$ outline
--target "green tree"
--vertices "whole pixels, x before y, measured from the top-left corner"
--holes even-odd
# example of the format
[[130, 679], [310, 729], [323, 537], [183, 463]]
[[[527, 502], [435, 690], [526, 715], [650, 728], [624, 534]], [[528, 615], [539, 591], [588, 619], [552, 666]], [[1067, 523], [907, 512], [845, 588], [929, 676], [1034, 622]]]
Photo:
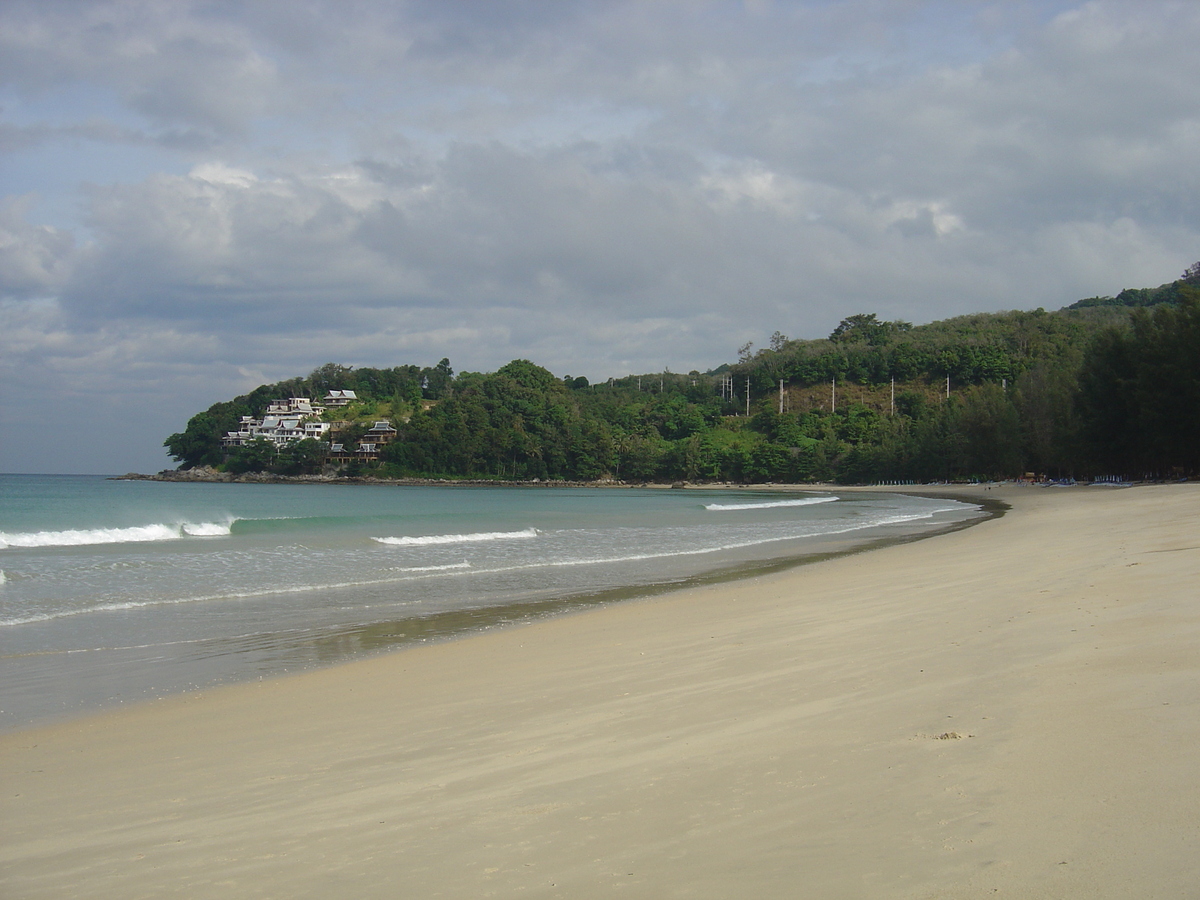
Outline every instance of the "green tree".
[[234, 450], [226, 462], [226, 470], [235, 474], [239, 474], [247, 472], [270, 472], [276, 463], [277, 450], [274, 444], [261, 437], [256, 437]]
[[792, 457], [787, 448], [764, 440], [757, 444], [750, 453], [750, 458], [744, 468], [744, 479], [753, 482], [770, 482], [787, 480], [791, 469]]
[[1013, 402], [1019, 414], [1023, 451], [1023, 468], [1060, 477], [1073, 475], [1079, 464], [1079, 422], [1076, 406], [1080, 359], [1077, 355], [1073, 359], [1041, 360], [1016, 380], [1013, 390]]
[[170, 435], [164, 443], [170, 455], [185, 469], [203, 465], [218, 466], [224, 459], [225, 454], [221, 442], [227, 432], [237, 429], [241, 416], [249, 412], [244, 404], [236, 402], [215, 404], [206, 411], [195, 415], [188, 422], [184, 432]]
[[1016, 477], [1022, 470], [1021, 437], [1020, 419], [1017, 409], [1000, 385], [988, 384], [970, 388], [964, 394], [958, 422], [962, 432], [965, 446], [964, 472], [955, 474], [979, 475], [994, 478]]
[[278, 452], [271, 466], [271, 471], [285, 475], [312, 474], [319, 471], [328, 453], [328, 445], [313, 438], [307, 438], [285, 444]]
[[445, 396], [452, 384], [453, 378], [453, 372], [448, 358], [444, 358], [434, 367], [422, 370], [425, 398], [436, 400]]
[[1200, 290], [1184, 285], [1178, 306], [1160, 305], [1151, 310], [1135, 309], [1128, 329], [1111, 328], [1099, 335], [1088, 351], [1081, 369], [1079, 403], [1083, 435], [1096, 464], [1129, 473], [1166, 475], [1176, 470], [1200, 472]]

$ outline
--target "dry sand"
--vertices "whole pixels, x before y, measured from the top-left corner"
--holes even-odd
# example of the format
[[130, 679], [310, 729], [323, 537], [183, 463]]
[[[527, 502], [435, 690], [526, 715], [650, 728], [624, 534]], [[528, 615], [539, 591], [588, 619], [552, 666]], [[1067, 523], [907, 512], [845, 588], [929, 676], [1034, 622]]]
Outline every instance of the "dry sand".
[[194, 694], [0, 738], [0, 895], [5, 898], [320, 897], [949, 898], [1200, 897], [1200, 485], [1120, 490], [1009, 488], [990, 492], [1015, 506], [1005, 517], [956, 533], [807, 566], [789, 572], [622, 605], [279, 680]]

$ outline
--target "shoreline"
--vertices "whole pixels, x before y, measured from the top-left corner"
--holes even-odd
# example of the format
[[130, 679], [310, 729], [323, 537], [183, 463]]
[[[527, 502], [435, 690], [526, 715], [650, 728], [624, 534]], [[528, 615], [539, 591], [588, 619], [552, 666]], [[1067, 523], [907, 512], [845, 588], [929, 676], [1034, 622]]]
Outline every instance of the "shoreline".
[[320, 474], [283, 475], [263, 472], [227, 473], [206, 466], [187, 470], [163, 470], [155, 474], [128, 473], [116, 476], [101, 476], [114, 481], [144, 481], [178, 483], [257, 484], [320, 484], [398, 486], [445, 486], [462, 485], [467, 486], [592, 487], [646, 487], [650, 484], [635, 484], [615, 481], [601, 482], [547, 481], [536, 479], [528, 481], [509, 481], [490, 479], [405, 477], [401, 478], [381, 478], [373, 476], [347, 476]]
[[[864, 553], [895, 544], [928, 539], [1002, 515], [1007, 505], [984, 497], [969, 497], [960, 492], [930, 492], [924, 496], [958, 500], [971, 506], [956, 519], [935, 525], [913, 523], [872, 527], [874, 534], [838, 533], [807, 539], [793, 546], [781, 544], [774, 555], [717, 563], [689, 574], [673, 576], [661, 572], [658, 579], [566, 592], [545, 592], [504, 602], [407, 615], [399, 618], [371, 619], [323, 629], [311, 634], [300, 632], [287, 644], [288, 629], [263, 633], [247, 653], [242, 640], [233, 642], [212, 638], [182, 641], [195, 649], [190, 655], [176, 659], [171, 667], [151, 672], [138, 658], [118, 659], [121, 647], [102, 645], [95, 651], [78, 651], [67, 656], [40, 654], [53, 667], [25, 674], [31, 685], [58, 681], [57, 706], [40, 699], [44, 691], [8, 689], [0, 716], [0, 734], [53, 725], [184, 694], [329, 668], [412, 648], [465, 639], [560, 616], [573, 615], [618, 603], [641, 601], [714, 584], [731, 583], [847, 555]], [[253, 648], [271, 640], [270, 662], [255, 655]], [[763, 486], [763, 492], [805, 493], [795, 487]], [[105, 656], [87, 670], [85, 660]], [[136, 655], [142, 645], [135, 642], [128, 650]], [[124, 671], [130, 664], [141, 667], [135, 672]], [[70, 682], [84, 686], [71, 691]]]
[[901, 898], [1186, 896], [1200, 879], [1191, 851], [1200, 837], [1200, 606], [1194, 594], [1200, 571], [1200, 485], [1170, 485], [1119, 490], [1000, 488], [986, 493], [1012, 507], [1004, 516], [947, 534], [732, 582], [701, 586], [268, 681], [203, 691], [0, 737], [0, 763], [8, 774], [0, 810], [0, 890], [14, 898], [65, 896], [355, 896], [729, 897], [851, 896]]
[[[170, 469], [151, 474], [130, 472], [122, 475], [97, 476], [113, 481], [142, 481], [178, 483], [253, 484], [321, 484], [399, 486], [489, 486], [512, 487], [633, 488], [710, 490], [832, 490], [836, 489], [885, 490], [918, 494], [923, 490], [960, 489], [965, 490], [1005, 485], [1062, 486], [1052, 482], [999, 481], [977, 482], [943, 482], [896, 484], [841, 484], [833, 482], [791, 483], [776, 482], [758, 483], [727, 482], [655, 481], [630, 482], [611, 479], [590, 481], [546, 480], [539, 479], [523, 480], [417, 477], [384, 478], [372, 476], [345, 476], [321, 474], [282, 475], [262, 472], [228, 473], [205, 466], [192, 469]], [[1077, 486], [1092, 486], [1091, 482], [1079, 482]], [[1136, 484], [1129, 481], [1118, 486], [1127, 487]], [[1136, 482], [1142, 484], [1175, 482]]]

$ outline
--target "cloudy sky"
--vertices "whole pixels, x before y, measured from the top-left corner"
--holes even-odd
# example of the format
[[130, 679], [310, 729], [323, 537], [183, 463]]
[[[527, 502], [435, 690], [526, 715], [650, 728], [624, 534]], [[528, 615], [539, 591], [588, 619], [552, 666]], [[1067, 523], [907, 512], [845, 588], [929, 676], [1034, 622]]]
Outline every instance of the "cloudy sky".
[[0, 471], [114, 473], [167, 467], [161, 441], [207, 405], [330, 361], [353, 366], [430, 365], [447, 356], [456, 370], [491, 371], [513, 358], [529, 358], [559, 374], [599, 379], [640, 372], [704, 370], [733, 359], [744, 341], [763, 346], [776, 329], [792, 337], [823, 337], [845, 316], [863, 311], [919, 323], [980, 310], [1058, 308], [1080, 298], [1171, 281], [1200, 256], [1200, 3], [1133, 0], [994, 2], [899, 0], [595, 0], [119, 0], [2, 0], [0, 29]]

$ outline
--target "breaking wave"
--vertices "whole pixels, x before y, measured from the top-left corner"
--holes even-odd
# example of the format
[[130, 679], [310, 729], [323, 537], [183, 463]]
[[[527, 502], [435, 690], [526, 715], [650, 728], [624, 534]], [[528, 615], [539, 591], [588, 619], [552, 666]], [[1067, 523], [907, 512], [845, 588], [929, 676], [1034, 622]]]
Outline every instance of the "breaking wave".
[[373, 537], [372, 540], [388, 545], [407, 546], [427, 546], [507, 540], [527, 539], [536, 538], [538, 533], [536, 528], [532, 527], [521, 531], [417, 536], [385, 537]]
[[205, 522], [197, 523], [155, 524], [122, 528], [84, 529], [14, 533], [0, 533], [0, 549], [13, 548], [43, 548], [176, 540], [189, 536], [204, 537], [229, 535], [234, 519], [226, 522]]
[[766, 509], [780, 507], [792, 507], [805, 506], [837, 501], [838, 497], [833, 496], [773, 501], [766, 501], [730, 504], [706, 504], [705, 509], [712, 511], [724, 511]]
[[200, 523], [196, 524], [186, 523], [181, 526], [182, 530], [186, 535], [195, 536], [225, 536], [230, 534], [233, 521], [223, 523]]

